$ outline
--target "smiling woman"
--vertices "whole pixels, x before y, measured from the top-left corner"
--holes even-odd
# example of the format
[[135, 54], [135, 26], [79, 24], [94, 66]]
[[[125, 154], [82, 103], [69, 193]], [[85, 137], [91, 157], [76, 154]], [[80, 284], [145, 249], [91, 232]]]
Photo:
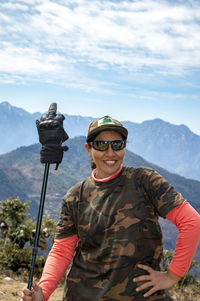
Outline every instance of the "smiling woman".
[[[89, 127], [85, 147], [96, 165], [90, 177], [72, 187], [67, 193], [63, 200], [60, 216], [56, 230], [55, 242], [50, 252], [39, 284], [33, 283], [32, 292], [25, 288], [23, 292], [22, 301], [47, 301], [68, 267], [72, 263], [70, 271], [67, 277], [66, 288], [63, 298], [64, 301], [101, 301], [106, 300], [111, 301], [163, 301], [172, 300], [166, 290], [176, 284], [189, 268], [200, 237], [200, 216], [166, 180], [154, 170], [143, 167], [137, 168], [122, 165], [125, 152], [126, 141], [128, 133], [127, 129], [118, 121], [108, 116], [105, 116], [92, 122]], [[179, 233], [175, 253], [168, 271], [160, 272], [160, 264], [163, 252], [163, 239], [158, 216], [168, 219], [178, 227]]]

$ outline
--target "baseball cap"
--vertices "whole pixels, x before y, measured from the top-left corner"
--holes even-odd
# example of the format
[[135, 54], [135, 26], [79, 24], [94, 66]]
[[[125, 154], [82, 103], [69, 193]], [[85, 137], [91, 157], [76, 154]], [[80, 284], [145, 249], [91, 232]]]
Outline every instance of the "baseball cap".
[[109, 116], [105, 116], [95, 120], [89, 125], [87, 138], [87, 142], [93, 141], [93, 140], [100, 132], [105, 131], [115, 131], [119, 133], [126, 139], [128, 135], [128, 130], [117, 120]]

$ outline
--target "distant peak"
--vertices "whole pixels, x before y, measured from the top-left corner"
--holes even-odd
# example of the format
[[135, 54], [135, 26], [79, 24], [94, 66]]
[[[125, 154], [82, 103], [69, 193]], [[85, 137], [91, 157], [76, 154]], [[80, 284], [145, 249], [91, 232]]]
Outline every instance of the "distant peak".
[[21, 108], [14, 106], [13, 106], [8, 102], [5, 101], [5, 102], [0, 103], [0, 108], [2, 112], [3, 110], [3, 112], [11, 114], [15, 114], [22, 117], [23, 116], [27, 116], [31, 114], [29, 113], [25, 110]]
[[160, 123], [164, 124], [169, 123], [159, 118], [156, 118], [151, 120], [146, 120], [141, 123], [142, 124], [146, 124], [144, 125], [149, 124], [153, 124], [151, 123], [158, 124], [162, 124]]
[[4, 106], [5, 107], [11, 107], [11, 106], [9, 102], [5, 101], [6, 102], [1, 102], [0, 105]]

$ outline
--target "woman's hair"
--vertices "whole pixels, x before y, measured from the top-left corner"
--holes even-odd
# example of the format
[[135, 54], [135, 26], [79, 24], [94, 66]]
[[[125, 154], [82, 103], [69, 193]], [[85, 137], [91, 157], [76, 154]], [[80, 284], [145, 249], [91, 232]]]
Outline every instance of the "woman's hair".
[[96, 165], [92, 157], [92, 156], [89, 157], [90, 165], [90, 166], [92, 170], [96, 169]]

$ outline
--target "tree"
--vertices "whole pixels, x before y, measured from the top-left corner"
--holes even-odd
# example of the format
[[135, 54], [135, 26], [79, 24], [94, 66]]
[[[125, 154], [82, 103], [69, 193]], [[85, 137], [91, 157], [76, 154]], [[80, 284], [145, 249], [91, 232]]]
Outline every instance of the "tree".
[[[24, 204], [19, 198], [10, 197], [10, 198], [1, 202], [0, 209], [0, 263], [3, 268], [8, 268], [14, 271], [23, 270], [29, 270], [32, 256], [32, 248], [34, 241], [36, 222], [31, 219], [28, 212], [30, 209], [30, 201], [26, 201]], [[44, 217], [41, 229], [39, 246], [41, 255], [37, 257], [35, 268], [35, 271], [38, 275], [41, 271], [44, 263], [46, 259], [46, 251], [51, 243], [52, 245], [55, 230], [55, 226], [56, 222], [52, 219], [48, 217]]]

